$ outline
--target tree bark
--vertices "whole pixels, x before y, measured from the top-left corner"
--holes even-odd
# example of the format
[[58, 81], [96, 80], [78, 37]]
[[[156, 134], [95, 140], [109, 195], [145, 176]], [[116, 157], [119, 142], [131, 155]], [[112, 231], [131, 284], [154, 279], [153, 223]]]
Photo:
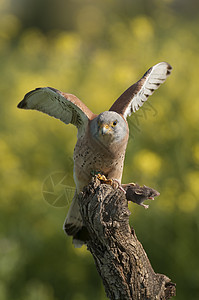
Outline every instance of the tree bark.
[[140, 299], [169, 299], [175, 295], [175, 284], [166, 276], [162, 274], [156, 274], [153, 269], [147, 256], [141, 244], [136, 237], [135, 231], [130, 229], [129, 222], [130, 212], [128, 208], [128, 202], [123, 191], [119, 189], [115, 189], [111, 186], [106, 184], [102, 184], [95, 177], [79, 196], [79, 203], [84, 225], [87, 229], [89, 234], [89, 238], [87, 242], [87, 246], [94, 258], [97, 269], [102, 279], [105, 289], [108, 298], [112, 300], [118, 299], [123, 300], [131, 299], [135, 300]]

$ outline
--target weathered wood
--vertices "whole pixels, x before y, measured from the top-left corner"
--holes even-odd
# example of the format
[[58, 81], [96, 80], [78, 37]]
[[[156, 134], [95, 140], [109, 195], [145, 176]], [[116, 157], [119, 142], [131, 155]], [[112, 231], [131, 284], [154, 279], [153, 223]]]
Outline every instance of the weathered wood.
[[169, 299], [175, 295], [175, 284], [165, 275], [155, 273], [145, 252], [141, 244], [138, 240], [134, 231], [129, 227], [129, 218], [130, 212], [128, 208], [128, 202], [123, 192], [118, 189], [114, 189], [110, 186], [106, 184], [101, 184], [98, 179], [93, 179], [92, 183], [85, 188], [83, 192], [79, 195], [79, 204], [84, 224], [88, 231], [90, 237], [87, 242], [87, 246], [94, 258], [97, 269], [102, 279], [105, 289], [108, 298], [112, 300], [121, 299], [131, 299], [135, 300], [140, 299]]

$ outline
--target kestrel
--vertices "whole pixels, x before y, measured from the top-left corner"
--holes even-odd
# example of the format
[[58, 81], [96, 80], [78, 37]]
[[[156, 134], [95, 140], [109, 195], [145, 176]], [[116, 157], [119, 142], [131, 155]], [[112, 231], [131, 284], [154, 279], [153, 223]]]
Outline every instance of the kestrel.
[[83, 225], [78, 203], [78, 195], [86, 185], [88, 185], [93, 175], [98, 173], [103, 175], [108, 179], [115, 179], [120, 185], [122, 177], [124, 160], [129, 134], [129, 130], [127, 121], [127, 117], [138, 110], [148, 98], [166, 79], [170, 75], [172, 68], [167, 62], [160, 62], [148, 70], [141, 79], [127, 89], [114, 103], [109, 110], [97, 115], [90, 111], [88, 107], [74, 95], [65, 93], [50, 87], [38, 88], [26, 94], [24, 98], [18, 105], [19, 108], [37, 110], [59, 119], [66, 124], [72, 123], [78, 128], [77, 141], [73, 154], [74, 166], [74, 179], [76, 187], [76, 191], [64, 224], [64, 229], [67, 234], [74, 237], [73, 242], [77, 247], [79, 244], [75, 237], [81, 229]]

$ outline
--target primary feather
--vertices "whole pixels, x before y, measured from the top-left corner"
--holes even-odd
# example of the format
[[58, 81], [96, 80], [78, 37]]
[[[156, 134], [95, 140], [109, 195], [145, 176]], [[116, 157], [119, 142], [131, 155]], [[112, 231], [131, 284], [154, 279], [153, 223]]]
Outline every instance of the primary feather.
[[129, 116], [134, 112], [138, 110], [153, 92], [164, 82], [171, 72], [172, 68], [169, 64], [165, 62], [161, 62], [150, 68], [143, 76], [140, 80], [128, 88], [115, 102], [111, 107], [110, 110], [119, 113], [123, 115], [125, 119]]
[[75, 125], [78, 129], [78, 134], [81, 134], [85, 128], [87, 124], [89, 119], [91, 119], [94, 115], [87, 107], [84, 103], [80, 101], [77, 97], [71, 94], [67, 94], [53, 88], [47, 87], [42, 88], [38, 88], [26, 94], [24, 98], [18, 105], [19, 108], [37, 110], [59, 119], [66, 124], [70, 123]]

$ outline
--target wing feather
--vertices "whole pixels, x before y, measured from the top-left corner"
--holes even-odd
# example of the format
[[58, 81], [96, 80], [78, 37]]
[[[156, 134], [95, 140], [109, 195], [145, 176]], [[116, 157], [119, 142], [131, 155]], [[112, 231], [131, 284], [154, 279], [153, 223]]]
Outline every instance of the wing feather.
[[123, 115], [125, 119], [129, 116], [134, 112], [138, 110], [148, 98], [149, 96], [153, 94], [155, 90], [159, 88], [159, 87], [166, 79], [170, 75], [172, 68], [167, 62], [162, 62], [157, 64], [148, 70], [138, 82], [128, 88], [115, 102], [109, 110], [114, 111]]
[[78, 129], [78, 133], [82, 134], [81, 133], [85, 128], [87, 124], [89, 119], [92, 119], [94, 115], [83, 102], [82, 102], [75, 96], [71, 94], [67, 94], [60, 91], [56, 89], [48, 87], [38, 88], [34, 90], [27, 93], [22, 101], [18, 104], [18, 108], [37, 110], [59, 119], [66, 124], [70, 123], [75, 125]]

